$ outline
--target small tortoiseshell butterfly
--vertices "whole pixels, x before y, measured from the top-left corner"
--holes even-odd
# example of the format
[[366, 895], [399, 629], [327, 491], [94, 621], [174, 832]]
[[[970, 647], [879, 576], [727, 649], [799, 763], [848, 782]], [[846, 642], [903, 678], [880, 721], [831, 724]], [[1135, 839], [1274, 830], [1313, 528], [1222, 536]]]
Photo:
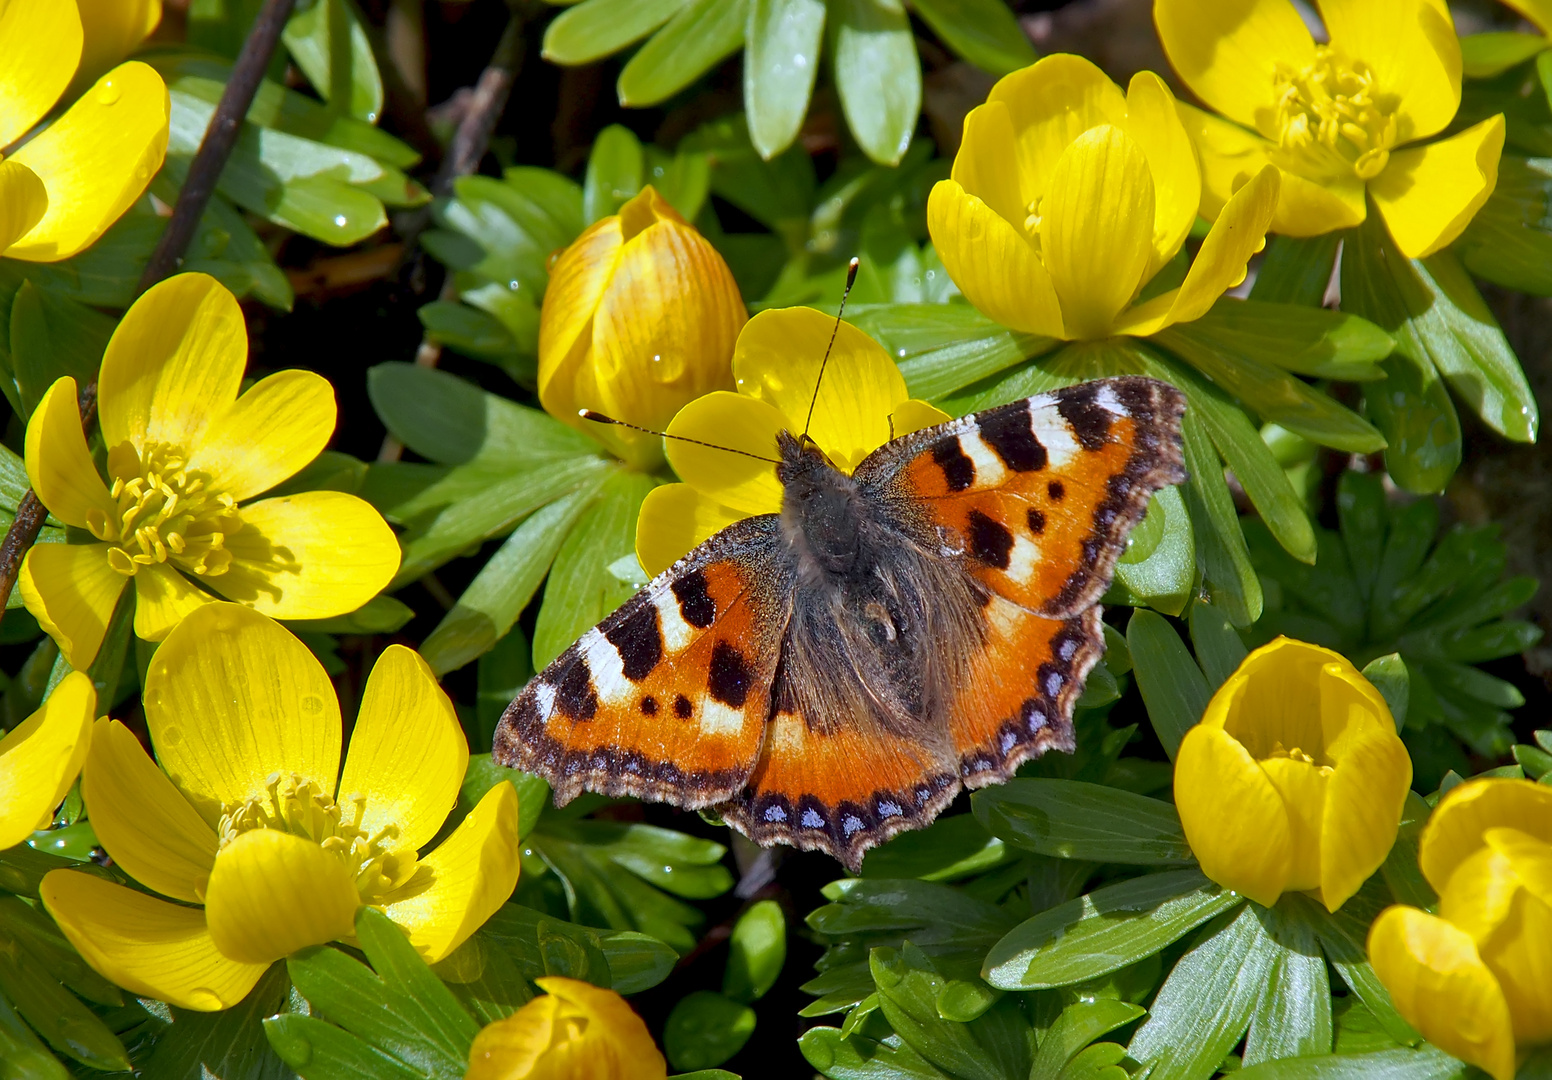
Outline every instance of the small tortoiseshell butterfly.
[[783, 431], [779, 439], [782, 512], [738, 520], [684, 557], [563, 653], [510, 704], [494, 736], [495, 760], [546, 777], [561, 806], [583, 791], [636, 796], [689, 808], [713, 808], [754, 842], [828, 851], [855, 873], [867, 848], [933, 820], [960, 790], [1007, 781], [1021, 763], [1050, 749], [1073, 750], [1073, 705], [1104, 648], [1099, 600], [1154, 491], [1183, 480], [1180, 424], [1185, 399], [1173, 386], [1141, 376], [1090, 381], [910, 433], [877, 448], [848, 477], [811, 442]]

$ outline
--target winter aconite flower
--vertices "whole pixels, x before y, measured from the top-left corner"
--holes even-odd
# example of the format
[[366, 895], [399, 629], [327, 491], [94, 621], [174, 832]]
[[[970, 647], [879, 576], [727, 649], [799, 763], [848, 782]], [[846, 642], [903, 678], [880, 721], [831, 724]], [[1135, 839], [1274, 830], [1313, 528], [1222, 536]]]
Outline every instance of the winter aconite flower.
[[1150, 71], [1134, 76], [1126, 94], [1087, 59], [1056, 54], [999, 80], [984, 103], [969, 114], [950, 178], [935, 185], [928, 203], [928, 222], [934, 244], [956, 286], [986, 315], [1012, 329], [1067, 341], [1153, 333], [1173, 324], [1198, 319], [1228, 289], [1244, 279], [1247, 259], [1261, 248], [1277, 197], [1276, 169], [1253, 170], [1228, 202], [1180, 285], [1143, 299], [1141, 292], [1180, 250], [1197, 216], [1202, 184], [1196, 154], [1167, 86]]
[[1432, 254], [1456, 238], [1493, 191], [1506, 130], [1500, 114], [1450, 137], [1426, 143], [1452, 123], [1461, 100], [1462, 54], [1447, 7], [1441, 0], [1318, 0], [1330, 44], [1317, 44], [1291, 0], [1155, 0], [1155, 21], [1166, 53], [1182, 80], [1222, 118], [1185, 105], [1180, 110], [1201, 151], [1204, 182], [1203, 214], [1215, 219], [1241, 183], [1271, 164], [1282, 170], [1282, 186], [1272, 232], [1311, 237], [1364, 222], [1370, 197], [1403, 254], [1415, 258]]
[[90, 534], [96, 543], [35, 545], [28, 554], [18, 580], [27, 608], [56, 640], [72, 668], [85, 669], [96, 655], [119, 595], [132, 581], [135, 591], [135, 631], [142, 639], [161, 640], [185, 614], [217, 598], [202, 587], [278, 618], [324, 618], [353, 611], [387, 585], [398, 566], [400, 548], [380, 513], [353, 495], [323, 490], [254, 499], [303, 468], [325, 447], [337, 415], [331, 386], [311, 371], [285, 371], [266, 377], [238, 396], [247, 357], [247, 331], [235, 297], [211, 277], [189, 273], [169, 279], [147, 291], [126, 314], [107, 345], [99, 375], [99, 414], [106, 450], [107, 482], [100, 476], [83, 436], [73, 378], [58, 379], [33, 412], [26, 431], [26, 466], [34, 491], [56, 519]]
[[592, 435], [633, 466], [650, 469], [661, 462], [661, 439], [622, 427], [600, 425], [580, 420], [578, 410], [592, 409], [641, 427], [661, 430], [680, 407], [697, 396], [732, 385], [729, 361], [735, 339], [748, 316], [736, 284], [720, 254], [649, 185], [612, 215], [596, 222], [556, 259], [544, 297], [539, 334], [538, 390], [542, 405], [553, 416]]
[[[92, 0], [79, 9], [76, 0], [10, 0], [0, 8], [0, 149], [22, 143], [0, 163], [0, 254], [14, 259], [51, 262], [72, 256], [93, 243], [140, 196], [163, 161], [169, 137], [170, 98], [161, 76], [143, 62], [122, 63], [87, 87], [63, 113], [25, 142], [20, 141], [49, 113], [71, 85], [84, 62], [102, 66], [138, 42], [133, 33], [99, 29], [101, 0]], [[143, 3], [125, 3], [105, 21], [127, 20], [142, 28], [152, 14]], [[83, 15], [93, 32], [83, 33]]]
[[1513, 1080], [1518, 1050], [1552, 1041], [1552, 789], [1525, 780], [1488, 778], [1464, 783], [1443, 796], [1423, 831], [1419, 854], [1420, 869], [1440, 896], [1436, 915], [1398, 904], [1382, 912], [1371, 927], [1368, 942], [1370, 961], [1402, 1016], [1436, 1046], [1502, 1080]]
[[1187, 731], [1175, 761], [1174, 796], [1186, 837], [1206, 876], [1267, 906], [1286, 891], [1312, 891], [1330, 912], [1338, 909], [1383, 862], [1394, 842], [1412, 774], [1411, 760], [1397, 734], [1389, 708], [1377, 690], [1341, 654], [1293, 639], [1280, 638], [1250, 654], [1214, 694], [1199, 724]]
[[143, 701], [156, 762], [118, 721], [99, 720], [82, 776], [82, 794], [99, 840], [120, 870], [177, 904], [76, 871], [53, 871], [44, 879], [39, 893], [66, 936], [96, 970], [131, 991], [195, 1010], [225, 1009], [243, 998], [269, 964], [302, 948], [353, 937], [355, 912], [365, 903], [383, 909], [429, 962], [439, 961], [466, 939], [508, 898], [518, 878], [517, 799], [511, 784], [497, 784], [440, 845], [422, 855], [455, 803], [469, 757], [467, 743], [451, 703], [420, 656], [394, 645], [379, 657], [364, 690], [344, 769], [340, 772], [342, 718], [329, 678], [308, 649], [276, 623], [244, 606], [217, 602], [192, 613], [164, 640], [149, 666]]
[[[762, 311], [747, 323], [738, 337], [731, 365], [738, 392], [715, 391], [686, 404], [667, 427], [668, 433], [712, 445], [666, 440], [669, 461], [684, 483], [661, 486], [648, 493], [638, 518], [637, 553], [644, 569], [654, 576], [715, 533], [743, 517], [781, 511], [782, 490], [772, 461], [778, 457], [777, 432], [803, 433], [812, 401], [813, 419], [807, 433], [836, 467], [849, 474], [867, 455], [893, 437], [949, 420], [948, 416], [925, 402], [910, 400], [903, 377], [883, 347], [854, 327], [808, 307]], [[813, 395], [832, 332], [836, 333], [816, 402]]]
[[70, 789], [80, 771], [90, 744], [96, 695], [89, 677], [80, 671], [67, 674], [38, 710], [0, 739], [0, 852], [21, 842], [37, 830], [47, 827], [55, 810]]
[[662, 1080], [668, 1075], [665, 1059], [653, 1041], [644, 1022], [617, 993], [569, 978], [553, 976], [534, 980], [546, 995], [534, 998], [510, 1016], [486, 1026], [474, 1039], [465, 1080], [570, 1080], [587, 1076], [590, 1080]]

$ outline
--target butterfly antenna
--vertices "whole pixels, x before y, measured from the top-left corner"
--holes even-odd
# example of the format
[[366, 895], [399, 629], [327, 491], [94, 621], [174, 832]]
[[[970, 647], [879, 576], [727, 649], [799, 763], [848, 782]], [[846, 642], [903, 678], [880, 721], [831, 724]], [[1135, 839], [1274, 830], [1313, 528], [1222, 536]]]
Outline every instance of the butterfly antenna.
[[823, 377], [839, 328], [846, 301], [854, 284], [859, 269], [859, 259], [854, 256], [849, 262], [845, 286], [830, 339], [824, 355], [814, 389], [801, 441], [809, 441], [808, 431], [810, 427]]
[[616, 419], [591, 409], [580, 409], [579, 414], [583, 419], [593, 422], [623, 427], [667, 439], [685, 442], [716, 450], [732, 453], [777, 465], [781, 464], [780, 460], [737, 449], [651, 429]]

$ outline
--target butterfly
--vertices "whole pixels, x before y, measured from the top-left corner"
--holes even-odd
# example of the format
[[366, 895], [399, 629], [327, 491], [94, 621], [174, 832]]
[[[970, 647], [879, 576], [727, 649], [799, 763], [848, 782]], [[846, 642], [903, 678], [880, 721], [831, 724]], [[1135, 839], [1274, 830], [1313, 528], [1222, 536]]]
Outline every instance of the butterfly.
[[1155, 491], [1184, 480], [1180, 423], [1186, 403], [1177, 388], [1147, 377], [1115, 377], [1078, 384], [906, 434], [879, 447], [847, 476], [804, 436], [778, 435], [782, 512], [738, 520], [680, 559], [534, 677], [504, 713], [493, 738], [497, 762], [546, 777], [560, 806], [585, 790], [712, 810], [753, 841], [827, 852], [857, 873], [865, 851], [899, 832], [929, 824], [960, 790], [1007, 781], [1021, 763], [1050, 749], [1074, 750], [1073, 706], [1104, 647], [1100, 605], [1118, 558]]

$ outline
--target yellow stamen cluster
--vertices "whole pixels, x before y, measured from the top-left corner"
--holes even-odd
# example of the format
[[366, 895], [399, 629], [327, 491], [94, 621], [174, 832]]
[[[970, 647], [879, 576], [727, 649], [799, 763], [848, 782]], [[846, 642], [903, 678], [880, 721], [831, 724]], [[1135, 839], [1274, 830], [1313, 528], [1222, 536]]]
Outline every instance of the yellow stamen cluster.
[[415, 851], [399, 849], [400, 828], [390, 823], [370, 836], [361, 828], [367, 798], [358, 794], [349, 797], [350, 815], [348, 821], [341, 805], [327, 795], [317, 784], [296, 774], [275, 774], [267, 778], [267, 798], [253, 798], [226, 808], [220, 821], [220, 843], [223, 848], [240, 834], [259, 828], [275, 829], [311, 840], [342, 858], [353, 877], [359, 895], [364, 903], [372, 903], [410, 878], [417, 863]]
[[96, 538], [112, 544], [109, 562], [119, 573], [132, 577], [140, 567], [173, 560], [190, 574], [216, 576], [228, 571], [232, 557], [225, 540], [244, 526], [234, 499], [228, 493], [211, 490], [206, 474], [188, 470], [186, 457], [178, 448], [162, 445], [148, 446], [143, 455], [126, 441], [108, 452], [108, 468], [113, 481], [109, 492], [116, 504], [116, 517], [111, 519], [102, 511], [92, 510], [87, 513], [87, 526]]
[[1281, 741], [1276, 741], [1267, 758], [1285, 758], [1315, 767], [1317, 773], [1328, 776], [1334, 771], [1330, 765], [1318, 764], [1312, 756], [1297, 746], [1290, 749], [1284, 747]]
[[1389, 153], [1398, 141], [1396, 109], [1399, 103], [1393, 95], [1377, 94], [1371, 69], [1361, 61], [1349, 60], [1325, 46], [1319, 46], [1314, 63], [1297, 70], [1279, 63], [1275, 77], [1277, 100], [1274, 124], [1280, 149], [1289, 162], [1277, 162], [1295, 172], [1313, 179], [1336, 179], [1350, 174], [1366, 181], [1378, 175], [1387, 165]]

